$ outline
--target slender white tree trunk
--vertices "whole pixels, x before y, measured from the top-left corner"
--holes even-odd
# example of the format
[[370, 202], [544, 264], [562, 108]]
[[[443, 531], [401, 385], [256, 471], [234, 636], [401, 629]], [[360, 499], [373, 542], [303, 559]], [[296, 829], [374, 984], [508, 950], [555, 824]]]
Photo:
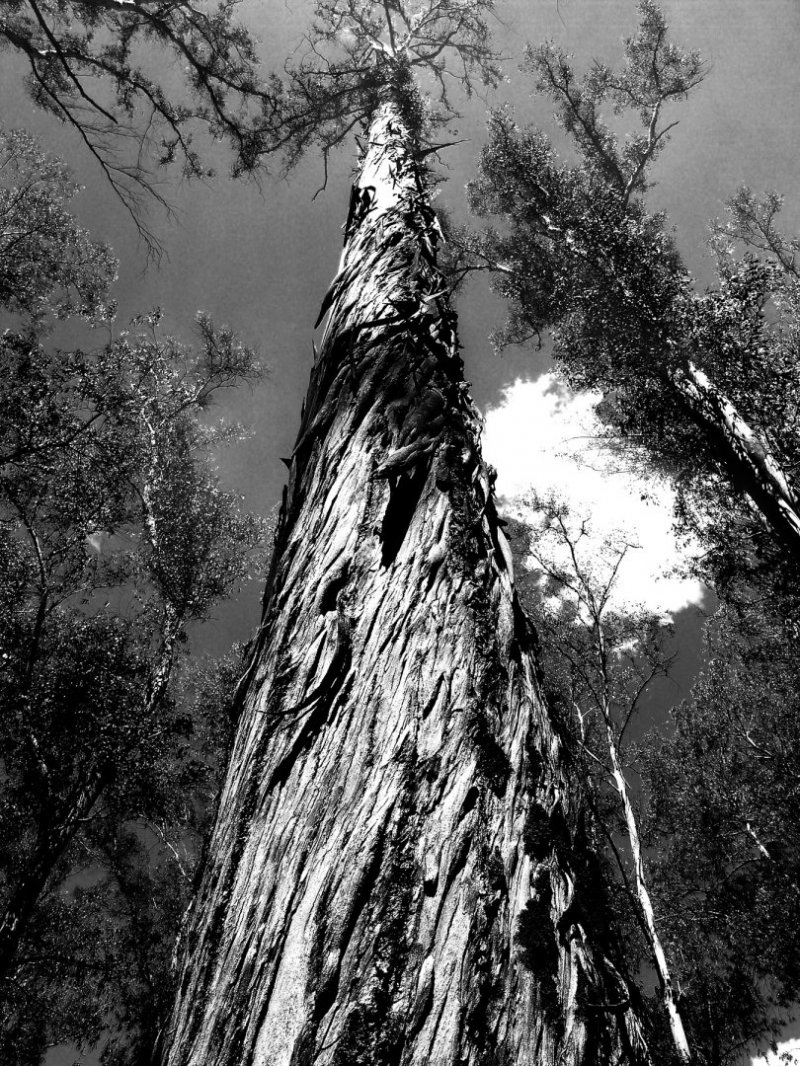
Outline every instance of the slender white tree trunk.
[[[580, 820], [577, 792], [567, 776], [559, 731], [540, 695], [533, 634], [514, 597], [510, 552], [496, 516], [491, 478], [479, 451], [479, 421], [463, 379], [454, 318], [435, 260], [439, 237], [406, 112], [415, 95], [403, 84], [375, 116], [360, 177], [352, 192], [341, 267], [322, 306], [329, 316], [305, 405], [266, 593], [264, 619], [242, 691], [242, 713], [202, 883], [186, 930], [179, 996], [164, 1044], [164, 1062], [172, 1066], [334, 1066], [631, 1063], [648, 1059], [625, 984], [594, 938], [599, 916], [581, 902], [590, 874], [574, 830]], [[532, 804], [548, 813], [553, 839], [536, 861], [522, 849], [523, 826]]]
[[673, 1042], [679, 1060], [685, 1063], [691, 1063], [692, 1055], [678, 1006], [668, 962], [657, 929], [653, 907], [646, 881], [638, 825], [620, 760], [614, 727], [609, 708], [607, 704], [602, 708], [614, 784], [622, 803], [633, 863], [635, 891], [641, 918], [660, 982], [662, 999], [667, 1014]]

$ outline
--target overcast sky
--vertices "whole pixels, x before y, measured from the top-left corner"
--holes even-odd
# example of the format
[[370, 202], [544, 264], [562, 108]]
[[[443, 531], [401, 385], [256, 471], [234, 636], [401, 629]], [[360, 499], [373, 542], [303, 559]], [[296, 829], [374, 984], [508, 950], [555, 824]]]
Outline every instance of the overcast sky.
[[[312, 198], [321, 181], [321, 161], [310, 157], [287, 179], [267, 176], [260, 185], [225, 180], [227, 161], [221, 149], [211, 153], [221, 177], [213, 183], [176, 186], [166, 192], [176, 208], [173, 220], [155, 218], [167, 255], [159, 270], [147, 268], [132, 226], [71, 136], [51, 118], [35, 112], [19, 91], [21, 66], [4, 52], [0, 72], [0, 110], [5, 126], [25, 126], [37, 133], [46, 147], [68, 158], [85, 190], [75, 207], [96, 238], [108, 241], [120, 257], [119, 326], [132, 315], [162, 304], [171, 330], [186, 334], [199, 308], [234, 326], [244, 339], [258, 347], [270, 369], [269, 379], [252, 395], [240, 394], [230, 413], [250, 426], [252, 437], [220, 460], [225, 481], [246, 495], [249, 506], [266, 514], [277, 504], [286, 472], [279, 458], [291, 452], [310, 366], [312, 325], [339, 258], [352, 157], [343, 152], [334, 159], [326, 192]], [[786, 225], [800, 229], [800, 171], [796, 159], [800, 135], [800, 3], [796, 0], [665, 0], [663, 6], [677, 42], [701, 50], [711, 65], [706, 82], [671, 115], [681, 120], [653, 176], [659, 183], [649, 202], [668, 211], [689, 266], [703, 279], [711, 280], [704, 245], [708, 218], [721, 214], [723, 201], [741, 182], [786, 193]], [[550, 376], [546, 353], [513, 350], [499, 358], [491, 353], [486, 334], [501, 321], [502, 308], [478, 285], [462, 296], [459, 308], [465, 360], [478, 404], [488, 415], [487, 455], [499, 469], [498, 490], [515, 498], [526, 493], [526, 482], [544, 493], [552, 483], [573, 487], [572, 509], [610, 510], [623, 524], [637, 516], [639, 535], [668, 556], [669, 507], [640, 506], [642, 490], [601, 474], [601, 495], [585, 467], [575, 475], [560, 453], [588, 414], [586, 400], [573, 401]], [[466, 142], [449, 151], [450, 176], [439, 196], [457, 218], [466, 219], [464, 189], [483, 141], [487, 104], [513, 101], [519, 119], [552, 128], [550, 102], [531, 99], [525, 77], [517, 69], [525, 43], [551, 38], [575, 54], [577, 64], [594, 57], [613, 62], [621, 53], [620, 38], [635, 29], [636, 11], [632, 0], [497, 0], [496, 41], [507, 58], [507, 81], [490, 101], [471, 100], [455, 129]], [[298, 40], [312, 5], [306, 0], [244, 0], [240, 13], [260, 37], [266, 69], [277, 69]], [[254, 587], [237, 604], [219, 611], [220, 625], [206, 645], [248, 636], [257, 618], [259, 591]], [[700, 596], [695, 586], [663, 581], [659, 609], [674, 611]]]

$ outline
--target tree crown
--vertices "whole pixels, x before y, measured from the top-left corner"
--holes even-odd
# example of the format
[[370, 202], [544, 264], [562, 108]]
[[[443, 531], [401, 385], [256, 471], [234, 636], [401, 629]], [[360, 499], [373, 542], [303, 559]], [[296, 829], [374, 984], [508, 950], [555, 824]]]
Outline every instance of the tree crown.
[[353, 131], [366, 126], [387, 92], [408, 90], [407, 72], [415, 72], [420, 87], [428, 92], [427, 106], [417, 125], [441, 125], [457, 115], [447, 81], [452, 78], [469, 95], [480, 85], [497, 85], [501, 76], [498, 56], [491, 48], [487, 19], [493, 9], [493, 0], [316, 0], [313, 19], [298, 55], [285, 63], [285, 80], [272, 79], [275, 105], [267, 124], [266, 140], [270, 150], [284, 151], [289, 167], [313, 144], [320, 146], [325, 157]]
[[61, 319], [77, 314], [90, 321], [112, 318], [115, 309], [108, 290], [116, 275], [117, 262], [109, 248], [92, 240], [86, 230], [80, 227], [68, 209], [71, 200], [79, 190], [63, 162], [41, 151], [36, 141], [23, 130], [0, 131], [0, 307], [40, 324], [50, 313]]
[[[222, 0], [209, 10], [187, 0], [16, 0], [5, 5], [0, 22], [0, 46], [22, 55], [28, 67], [27, 88], [34, 102], [72, 128], [134, 220], [150, 251], [158, 251], [158, 239], [144, 220], [143, 211], [147, 197], [167, 205], [153, 178], [152, 167], [177, 163], [186, 177], [201, 177], [209, 173], [192, 138], [199, 129], [228, 142], [234, 153], [233, 173], [250, 172], [258, 163], [260, 116], [269, 99], [258, 77], [256, 46], [251, 33], [234, 19], [239, 0]], [[182, 76], [179, 89], [158, 69], [164, 55], [174, 59]]]

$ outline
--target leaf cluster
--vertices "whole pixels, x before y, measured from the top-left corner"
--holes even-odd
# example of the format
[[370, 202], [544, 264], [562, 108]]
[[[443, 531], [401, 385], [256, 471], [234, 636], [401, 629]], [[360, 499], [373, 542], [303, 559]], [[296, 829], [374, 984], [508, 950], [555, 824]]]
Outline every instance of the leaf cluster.
[[798, 737], [797, 666], [782, 629], [768, 612], [751, 611], [749, 628], [727, 608], [716, 617], [707, 634], [709, 662], [687, 701], [673, 711], [670, 731], [650, 737], [640, 750], [650, 800], [648, 829], [654, 885], [660, 900], [663, 933], [670, 945], [682, 990], [682, 1009], [689, 1021], [700, 1060], [714, 1065], [738, 1061], [743, 1049], [765, 1048], [792, 1016], [800, 991], [800, 959], [795, 932], [800, 912], [800, 840], [797, 833], [800, 784], [796, 764]]
[[[5, 3], [0, 22], [0, 47], [20, 55], [28, 68], [27, 87], [34, 102], [73, 129], [131, 215], [150, 250], [158, 251], [158, 240], [141, 215], [144, 197], [166, 204], [153, 176], [152, 167], [178, 164], [186, 177], [204, 177], [209, 173], [193, 140], [198, 129], [228, 143], [234, 152], [233, 173], [251, 172], [258, 163], [263, 112], [271, 107], [269, 93], [258, 77], [256, 45], [251, 33], [236, 19], [238, 0], [222, 0], [209, 8], [184, 0], [15, 0]], [[181, 76], [178, 88], [166, 73], [171, 62]]]
[[[626, 43], [626, 63], [618, 73], [595, 64], [583, 78], [576, 77], [568, 58], [549, 45], [529, 52], [527, 64], [539, 90], [554, 98], [578, 162], [564, 162], [541, 130], [517, 128], [509, 111], [495, 114], [472, 197], [476, 212], [503, 220], [467, 246], [462, 270], [489, 266], [512, 309], [499, 343], [537, 340], [546, 329], [553, 333], [555, 359], [572, 386], [603, 391], [601, 411], [610, 426], [679, 482], [679, 521], [706, 544], [702, 575], [713, 582], [726, 603], [710, 628], [709, 663], [689, 702], [673, 713], [674, 732], [652, 738], [634, 750], [646, 788], [647, 881], [680, 995], [679, 1005], [697, 1061], [721, 1066], [773, 1038], [797, 1001], [797, 782], [791, 753], [796, 750], [797, 568], [754, 511], [746, 485], [721, 454], [712, 432], [689, 413], [673, 383], [692, 366], [700, 368], [747, 422], [796, 491], [798, 366], [798, 243], [778, 229], [779, 198], [774, 192], [761, 199], [742, 187], [711, 231], [719, 278], [715, 287], [702, 293], [685, 270], [663, 216], [646, 210], [648, 175], [673, 126], [663, 124], [662, 106], [684, 96], [703, 76], [700, 57], [673, 49], [653, 5], [641, 4], [640, 34]], [[597, 616], [598, 598], [575, 591], [575, 558], [571, 567], [549, 567], [550, 586], [573, 591], [573, 604], [553, 625], [546, 606], [538, 608], [551, 685], [582, 722], [581, 693], [612, 696], [616, 669], [603, 671], [600, 635], [578, 642], [576, 621]], [[616, 115], [637, 114], [643, 130], [622, 142], [600, 112], [608, 104]], [[602, 792], [594, 792], [595, 813], [612, 851], [620, 851], [620, 837]], [[647, 946], [634, 925], [621, 923], [630, 967], [647, 963]], [[651, 1002], [655, 1047], [670, 1045], [657, 998]], [[576, 533], [554, 512], [549, 525], [576, 544]], [[584, 746], [595, 738], [577, 731]]]
[[[193, 668], [185, 656], [189, 627], [236, 590], [253, 565], [265, 529], [259, 518], [241, 512], [239, 499], [221, 488], [214, 471], [212, 449], [232, 436], [210, 418], [209, 407], [217, 393], [258, 376], [253, 352], [201, 314], [193, 346], [163, 335], [156, 312], [95, 347], [61, 351], [51, 344], [47, 330], [54, 317], [69, 315], [108, 321], [111, 253], [79, 231], [64, 208], [72, 187], [66, 170], [37, 151], [28, 138], [13, 136], [2, 141], [11, 153], [19, 146], [6, 190], [26, 239], [6, 244], [5, 275], [11, 286], [2, 301], [17, 319], [0, 337], [0, 402], [7, 414], [0, 435], [0, 737], [0, 969], [4, 1007], [3, 1062], [38, 1064], [48, 1042], [72, 1041], [88, 1046], [119, 1025], [118, 1043], [153, 1041], [157, 1014], [166, 1010], [167, 962], [224, 760], [227, 731], [226, 706], [237, 668], [232, 662]], [[76, 233], [84, 260], [70, 259], [69, 245]], [[107, 1062], [134, 1061], [119, 1053], [108, 1050]], [[54, 218], [52, 230], [39, 220]]]
[[40, 323], [44, 312], [53, 312], [58, 319], [76, 315], [94, 321], [111, 318], [115, 309], [108, 290], [116, 275], [116, 262], [109, 248], [92, 241], [86, 230], [78, 226], [68, 208], [69, 202], [78, 190], [64, 164], [59, 160], [42, 152], [33, 138], [23, 130], [0, 131], [0, 305], [12, 313], [29, 317]]

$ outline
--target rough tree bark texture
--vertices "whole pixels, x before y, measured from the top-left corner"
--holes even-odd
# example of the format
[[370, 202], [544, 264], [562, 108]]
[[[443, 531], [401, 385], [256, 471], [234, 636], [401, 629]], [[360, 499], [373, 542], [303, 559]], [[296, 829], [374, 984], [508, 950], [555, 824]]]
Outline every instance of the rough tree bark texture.
[[[171, 1066], [450, 1064], [598, 1064], [647, 1060], [626, 984], [593, 942], [602, 924], [588, 898], [591, 868], [570, 830], [578, 820], [559, 733], [540, 694], [532, 635], [514, 597], [510, 553], [496, 516], [491, 475], [480, 458], [478, 420], [463, 379], [454, 319], [436, 263], [437, 228], [401, 92], [377, 112], [347, 221], [342, 266], [322, 306], [330, 314], [306, 402], [241, 718], [204, 877], [186, 932], [179, 999], [165, 1040], [164, 1061]], [[521, 843], [529, 811], [546, 812], [547, 832], [530, 855]]]

